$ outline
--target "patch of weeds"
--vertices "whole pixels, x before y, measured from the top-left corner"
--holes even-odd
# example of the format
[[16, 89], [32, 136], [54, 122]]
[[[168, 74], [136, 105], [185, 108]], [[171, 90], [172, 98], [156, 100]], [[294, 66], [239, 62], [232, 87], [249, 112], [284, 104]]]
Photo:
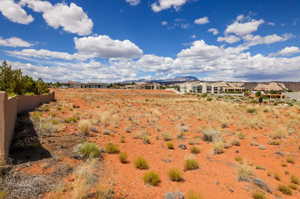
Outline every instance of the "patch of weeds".
[[191, 153], [195, 154], [199, 154], [201, 152], [200, 148], [199, 148], [195, 146], [194, 145], [191, 149]]
[[139, 169], [143, 170], [148, 169], [149, 169], [149, 166], [146, 160], [142, 157], [138, 157], [135, 161], [134, 163], [136, 168]]
[[257, 110], [254, 108], [249, 108], [245, 111], [248, 113], [253, 114], [257, 113]]
[[85, 158], [98, 158], [100, 155], [100, 151], [98, 147], [95, 143], [91, 143], [87, 142], [82, 144], [81, 144], [79, 148], [79, 153]]
[[186, 171], [189, 170], [195, 170], [199, 168], [199, 164], [198, 164], [197, 160], [191, 159], [187, 159], [185, 162], [185, 163], [184, 167]]
[[120, 152], [119, 147], [116, 145], [112, 143], [108, 143], [105, 147], [105, 152], [111, 154], [116, 154]]
[[220, 154], [224, 153], [224, 143], [221, 141], [217, 142], [216, 141], [213, 145], [213, 148], [214, 154]]
[[280, 142], [275, 140], [271, 140], [273, 141], [269, 141], [268, 144], [271, 145], [277, 146], [280, 145]]
[[231, 141], [231, 145], [234, 146], [240, 146], [240, 141], [238, 139], [234, 139]]
[[243, 158], [239, 156], [237, 157], [235, 157], [235, 161], [236, 161], [241, 164], [243, 164]]
[[63, 121], [66, 123], [77, 123], [75, 122], [79, 121], [80, 118], [78, 116], [74, 116], [72, 117], [67, 118]]
[[151, 140], [150, 140], [149, 136], [144, 136], [142, 139], [144, 144], [151, 144]]
[[290, 184], [287, 186], [293, 190], [297, 190], [298, 188], [299, 187], [295, 184]]
[[83, 120], [79, 121], [79, 122], [78, 126], [81, 133], [88, 134], [91, 128], [91, 122], [88, 120]]
[[257, 165], [256, 168], [258, 170], [265, 170], [265, 168], [259, 165]]
[[291, 183], [295, 184], [300, 185], [300, 179], [296, 176], [292, 175], [290, 179]]
[[121, 136], [120, 141], [120, 143], [126, 143], [125, 138], [124, 136]]
[[179, 182], [184, 180], [182, 176], [182, 172], [178, 169], [175, 168], [171, 169], [170, 169], [168, 173], [169, 179], [172, 181]]
[[168, 133], [164, 133], [163, 135], [162, 133], [162, 136], [165, 142], [166, 141], [171, 141], [173, 139], [172, 135]]
[[237, 134], [238, 138], [241, 139], [245, 139], [246, 137], [247, 136], [243, 133], [241, 132]]
[[278, 188], [278, 190], [282, 193], [286, 195], [292, 195], [292, 190], [287, 186], [283, 185], [279, 185]]
[[242, 164], [244, 165], [240, 165], [238, 169], [238, 180], [240, 181], [244, 181], [249, 182], [253, 176], [253, 174], [252, 170], [250, 166], [246, 165]]
[[265, 193], [264, 193], [260, 191], [256, 191], [252, 194], [252, 198], [255, 199], [266, 199]]
[[279, 129], [275, 131], [269, 136], [273, 139], [282, 139], [286, 137], [287, 135], [287, 133], [283, 130], [281, 129]]
[[173, 150], [174, 150], [174, 146], [173, 143], [169, 142], [166, 143], [168, 149]]
[[286, 161], [288, 162], [286, 163], [294, 164], [295, 162], [293, 158], [291, 157], [287, 157]]
[[189, 191], [187, 194], [186, 199], [202, 199], [202, 196], [200, 194], [193, 191]]
[[128, 163], [128, 157], [127, 153], [123, 152], [122, 151], [119, 155], [119, 159], [121, 163], [125, 164]]
[[144, 178], [144, 183], [147, 184], [154, 186], [157, 186], [161, 181], [159, 176], [156, 172], [152, 171], [145, 173]]
[[0, 191], [0, 199], [6, 199], [7, 195], [8, 195], [7, 192], [3, 191]]
[[275, 180], [276, 179], [277, 181], [281, 181], [281, 176], [280, 178], [279, 174], [275, 173], [273, 176]]
[[98, 191], [94, 194], [94, 198], [97, 199], [114, 199], [115, 197], [115, 192], [111, 189], [107, 189], [109, 190], [102, 190]]

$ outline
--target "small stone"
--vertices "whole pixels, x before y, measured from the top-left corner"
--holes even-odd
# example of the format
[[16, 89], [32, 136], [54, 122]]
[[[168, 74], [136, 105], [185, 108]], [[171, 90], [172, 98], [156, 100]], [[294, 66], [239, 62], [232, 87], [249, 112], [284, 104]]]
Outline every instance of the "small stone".
[[178, 147], [183, 150], [187, 150], [187, 146], [183, 144], [180, 144]]
[[94, 127], [93, 126], [90, 130], [95, 133], [98, 133], [98, 129]]
[[171, 163], [173, 161], [169, 159], [162, 159], [163, 162], [167, 163]]
[[263, 145], [259, 145], [258, 149], [259, 148], [261, 150], [266, 150], [266, 147]]
[[280, 151], [275, 152], [276, 155], [285, 156], [285, 153]]
[[111, 135], [112, 133], [112, 131], [111, 130], [107, 130], [107, 129], [103, 131], [103, 134], [106, 135]]
[[167, 194], [166, 192], [164, 199], [184, 199], [185, 198], [183, 193], [181, 192], [168, 192]]
[[265, 191], [269, 193], [272, 193], [272, 191], [270, 187], [262, 180], [258, 178], [253, 178], [252, 181], [253, 183]]

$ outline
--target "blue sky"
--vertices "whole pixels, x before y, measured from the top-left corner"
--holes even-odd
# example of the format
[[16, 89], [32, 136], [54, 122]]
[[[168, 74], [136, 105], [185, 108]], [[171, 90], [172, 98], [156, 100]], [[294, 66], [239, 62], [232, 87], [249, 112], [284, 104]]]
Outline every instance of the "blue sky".
[[27, 74], [37, 78], [41, 77], [47, 81], [65, 81], [72, 80], [84, 82], [111, 82], [138, 79], [162, 79], [188, 75], [192, 75], [204, 80], [261, 81], [281, 80], [288, 81], [300, 81], [300, 3], [296, 0], [229, 0], [223, 1], [215, 0], [85, 0], [0, 0], [0, 60], [7, 60], [16, 68], [20, 68]]

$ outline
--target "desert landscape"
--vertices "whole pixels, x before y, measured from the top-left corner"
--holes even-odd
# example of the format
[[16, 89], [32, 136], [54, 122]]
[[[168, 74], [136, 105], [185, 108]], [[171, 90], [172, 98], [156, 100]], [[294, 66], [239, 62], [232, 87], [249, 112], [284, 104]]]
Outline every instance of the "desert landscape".
[[[168, 199], [185, 198], [189, 199], [208, 198], [213, 199], [230, 198], [234, 199], [247, 198], [261, 199], [268, 198], [299, 198], [300, 171], [299, 162], [300, 110], [297, 105], [284, 105], [252, 104], [241, 100], [202, 95], [179, 95], [170, 91], [158, 90], [60, 89], [55, 89], [56, 101], [42, 106], [36, 110], [18, 118], [15, 137], [11, 147], [11, 155], [14, 166], [8, 172], [5, 182], [10, 198], [89, 198]], [[32, 129], [28, 129], [28, 120], [32, 122]]]

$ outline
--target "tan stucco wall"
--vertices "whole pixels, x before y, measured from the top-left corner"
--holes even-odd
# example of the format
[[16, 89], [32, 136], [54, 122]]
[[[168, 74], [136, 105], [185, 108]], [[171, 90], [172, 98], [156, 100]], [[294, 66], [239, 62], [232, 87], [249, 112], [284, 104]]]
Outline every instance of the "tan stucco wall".
[[0, 92], [0, 166], [6, 164], [7, 157], [9, 152], [9, 148], [11, 141], [13, 137], [15, 124], [17, 116], [17, 114], [25, 111], [29, 111], [35, 108], [44, 103], [46, 103], [55, 100], [55, 95], [56, 94], [52, 93], [48, 95], [34, 96], [20, 96], [8, 99], [6, 92]]

